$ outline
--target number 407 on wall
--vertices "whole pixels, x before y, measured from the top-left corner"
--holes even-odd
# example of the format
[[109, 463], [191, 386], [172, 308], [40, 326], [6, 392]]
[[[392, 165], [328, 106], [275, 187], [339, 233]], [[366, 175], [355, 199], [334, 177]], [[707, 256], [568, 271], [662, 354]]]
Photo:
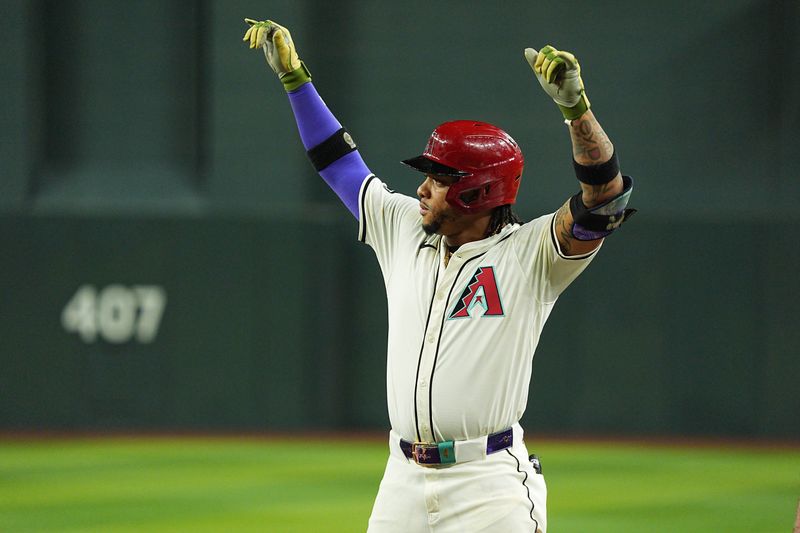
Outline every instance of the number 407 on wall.
[[128, 287], [117, 284], [109, 285], [98, 291], [93, 285], [86, 284], [79, 287], [62, 311], [61, 322], [66, 332], [77, 333], [85, 343], [95, 342], [99, 336], [107, 342], [118, 344], [127, 342], [133, 339], [141, 343], [150, 343], [155, 339], [166, 304], [166, 293], [162, 287], [153, 285], [139, 285]]

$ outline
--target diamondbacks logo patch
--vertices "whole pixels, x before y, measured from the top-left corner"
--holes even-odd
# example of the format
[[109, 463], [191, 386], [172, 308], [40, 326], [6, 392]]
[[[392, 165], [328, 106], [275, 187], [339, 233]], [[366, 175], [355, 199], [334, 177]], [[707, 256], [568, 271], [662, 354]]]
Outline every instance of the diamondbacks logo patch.
[[450, 319], [486, 316], [505, 316], [493, 267], [486, 266], [478, 268], [466, 286], [449, 317]]

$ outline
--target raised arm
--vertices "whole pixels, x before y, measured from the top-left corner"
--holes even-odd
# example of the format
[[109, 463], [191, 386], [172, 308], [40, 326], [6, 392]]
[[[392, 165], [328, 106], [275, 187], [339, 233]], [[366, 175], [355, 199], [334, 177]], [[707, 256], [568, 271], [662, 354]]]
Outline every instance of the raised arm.
[[539, 52], [530, 48], [525, 50], [525, 56], [545, 92], [552, 97], [562, 112], [569, 130], [573, 148], [573, 166], [581, 187], [581, 192], [569, 199], [556, 213], [554, 223], [555, 234], [564, 255], [579, 255], [589, 253], [598, 247], [602, 240], [636, 211], [626, 207], [633, 185], [631, 178], [622, 176], [614, 147], [591, 110], [580, 74], [580, 66], [577, 60], [571, 53], [557, 50], [550, 46], [545, 46]]
[[251, 49], [262, 49], [268, 64], [280, 79], [287, 93], [295, 118], [302, 142], [314, 167], [356, 218], [358, 218], [358, 195], [362, 183], [371, 173], [362, 159], [352, 138], [324, 103], [312, 83], [310, 73], [298, 55], [289, 30], [272, 21], [244, 20], [250, 25], [242, 40], [248, 41]]

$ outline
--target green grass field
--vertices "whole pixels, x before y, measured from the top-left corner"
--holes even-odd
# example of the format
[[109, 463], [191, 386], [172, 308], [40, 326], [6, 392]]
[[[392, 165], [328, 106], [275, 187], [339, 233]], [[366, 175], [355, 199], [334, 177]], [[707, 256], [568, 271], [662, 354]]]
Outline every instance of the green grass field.
[[[0, 532], [43, 531], [161, 532], [166, 531], [364, 532], [386, 457], [384, 441], [328, 442], [246, 438], [115, 438], [17, 439], [0, 442]], [[791, 533], [800, 490], [800, 450], [733, 447], [639, 446], [627, 443], [580, 443], [549, 440], [528, 446], [541, 456], [549, 490], [549, 529], [550, 533], [703, 532]]]

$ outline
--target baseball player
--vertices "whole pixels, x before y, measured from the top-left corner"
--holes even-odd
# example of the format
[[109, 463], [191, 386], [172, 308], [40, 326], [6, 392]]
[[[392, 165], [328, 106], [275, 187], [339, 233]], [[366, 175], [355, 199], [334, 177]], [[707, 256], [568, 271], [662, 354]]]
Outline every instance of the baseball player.
[[526, 405], [534, 351], [544, 325], [560, 293], [587, 267], [604, 239], [634, 212], [626, 207], [633, 187], [631, 178], [621, 175], [614, 148], [590, 109], [575, 56], [548, 46], [523, 53], [545, 93], [552, 97], [564, 115], [573, 145], [573, 165], [581, 190], [556, 211], [523, 224], [512, 211], [523, 170], [523, 155], [513, 138], [497, 126], [474, 120], [454, 120], [435, 127], [421, 155], [402, 162], [422, 175], [416, 199], [393, 192], [366, 167], [353, 140], [320, 98], [286, 28], [273, 22], [244, 19], [250, 26], [244, 36], [252, 49], [260, 49], [286, 89], [304, 147], [313, 165], [358, 221], [358, 239], [373, 248], [385, 280], [388, 304], [387, 396], [390, 422], [389, 457], [368, 525], [370, 533], [546, 532], [546, 488], [537, 456], [529, 456], [519, 422]]

